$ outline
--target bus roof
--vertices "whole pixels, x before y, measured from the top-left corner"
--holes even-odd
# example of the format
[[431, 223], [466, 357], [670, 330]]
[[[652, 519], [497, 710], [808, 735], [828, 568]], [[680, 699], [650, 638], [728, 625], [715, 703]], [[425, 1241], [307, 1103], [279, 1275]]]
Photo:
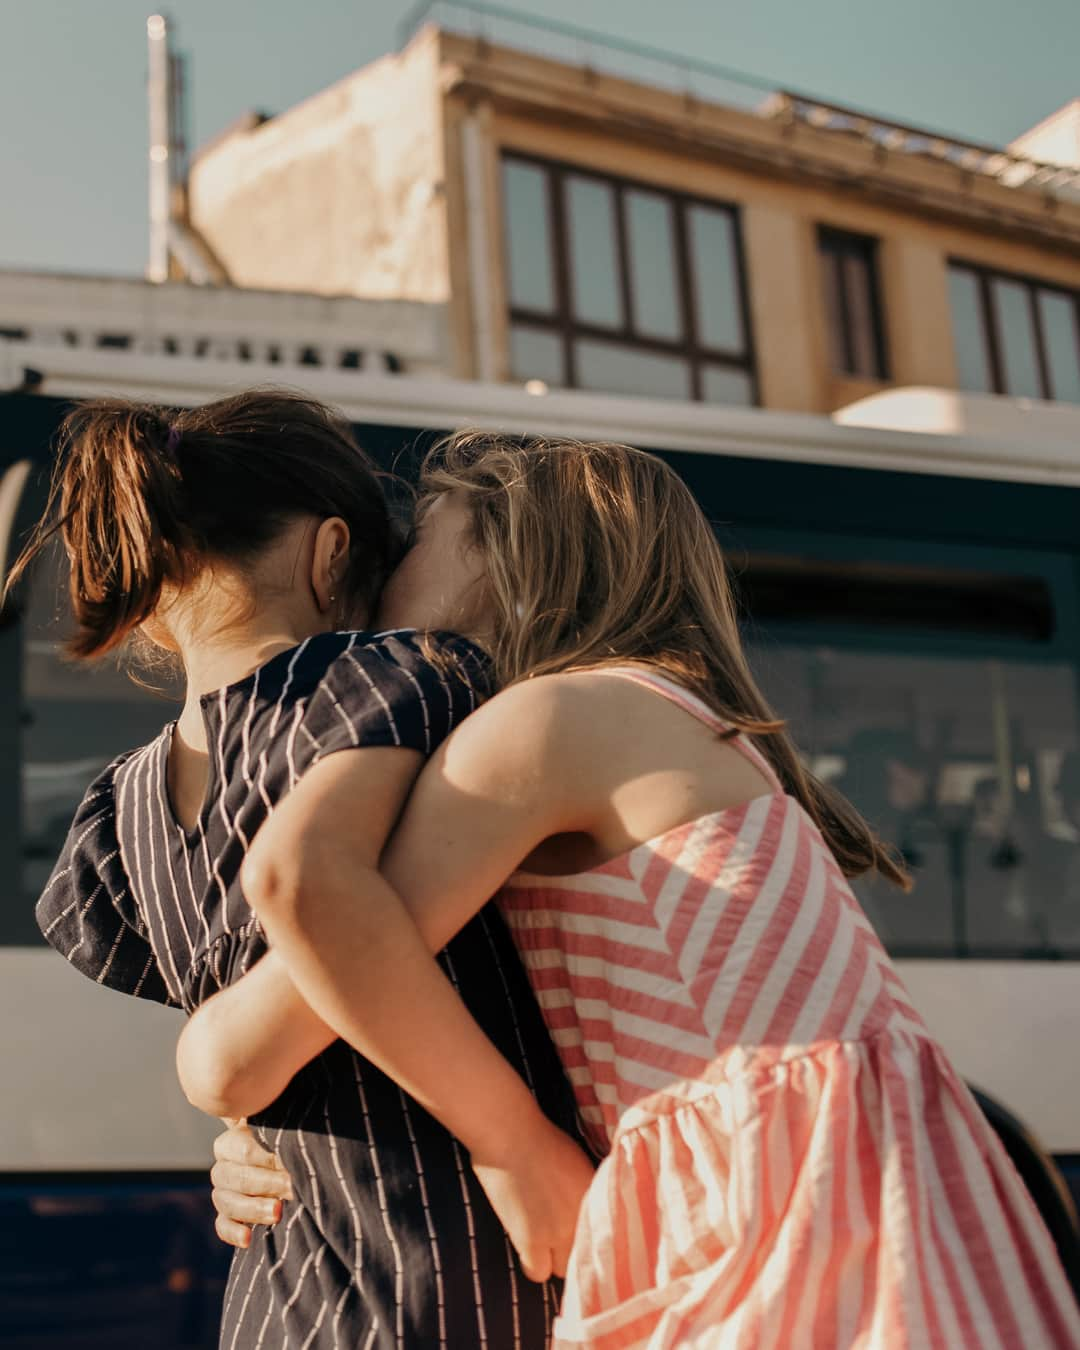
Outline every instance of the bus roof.
[[287, 372], [278, 365], [103, 350], [74, 349], [0, 340], [0, 391], [25, 391], [62, 399], [114, 395], [173, 405], [196, 404], [249, 387], [302, 383], [305, 391], [338, 407], [353, 423], [447, 430], [466, 426], [507, 432], [623, 441], [656, 449], [1035, 483], [1080, 486], [1080, 407], [932, 389], [896, 389], [862, 400], [830, 416], [561, 390], [430, 377], [290, 367]]

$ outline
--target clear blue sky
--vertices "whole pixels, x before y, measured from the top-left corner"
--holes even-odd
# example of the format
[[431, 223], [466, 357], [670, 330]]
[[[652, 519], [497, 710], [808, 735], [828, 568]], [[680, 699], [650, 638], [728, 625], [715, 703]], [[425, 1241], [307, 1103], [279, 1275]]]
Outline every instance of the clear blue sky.
[[[509, 6], [717, 62], [829, 99], [980, 140], [1003, 144], [1079, 93], [1080, 0], [711, 0], [504, 0]], [[0, 0], [0, 266], [98, 273], [141, 274], [146, 256], [146, 19], [154, 0]], [[180, 48], [190, 54], [192, 139], [197, 146], [250, 107], [278, 112], [394, 47], [405, 0], [175, 0], [166, 10], [176, 23]]]

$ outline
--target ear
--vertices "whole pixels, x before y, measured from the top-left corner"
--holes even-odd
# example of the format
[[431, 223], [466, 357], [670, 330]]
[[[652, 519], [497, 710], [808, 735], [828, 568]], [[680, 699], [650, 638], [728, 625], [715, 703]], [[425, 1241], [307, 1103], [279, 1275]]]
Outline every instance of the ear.
[[180, 653], [180, 647], [167, 624], [156, 614], [151, 614], [139, 627], [140, 633], [155, 646], [165, 651], [175, 654]]
[[343, 586], [347, 570], [350, 540], [350, 532], [347, 524], [341, 517], [331, 517], [321, 522], [315, 535], [311, 567], [311, 583], [315, 599], [320, 612], [326, 614], [342, 612], [344, 607]]
[[169, 613], [180, 601], [180, 589], [166, 582], [162, 587], [155, 610], [139, 626], [139, 632], [156, 647], [177, 655], [180, 651], [180, 646], [175, 636], [172, 624], [169, 620]]

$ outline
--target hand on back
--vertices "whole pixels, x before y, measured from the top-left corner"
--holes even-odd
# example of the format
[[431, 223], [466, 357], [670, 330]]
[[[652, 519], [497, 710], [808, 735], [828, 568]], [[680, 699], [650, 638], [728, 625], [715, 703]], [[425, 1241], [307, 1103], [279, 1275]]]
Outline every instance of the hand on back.
[[214, 1140], [215, 1163], [211, 1171], [212, 1201], [217, 1212], [215, 1230], [220, 1240], [243, 1249], [250, 1245], [252, 1224], [272, 1225], [280, 1220], [285, 1202], [293, 1199], [291, 1180], [277, 1157], [261, 1148], [245, 1122], [234, 1122]]
[[[534, 1135], [522, 1140], [514, 1158], [500, 1161], [472, 1158], [474, 1171], [519, 1255], [525, 1275], [537, 1281], [565, 1273], [580, 1204], [593, 1175], [593, 1164], [581, 1148], [564, 1132], [545, 1122]], [[214, 1230], [222, 1241], [243, 1249], [250, 1245], [253, 1224], [275, 1225], [281, 1218], [285, 1202], [293, 1199], [291, 1180], [276, 1156], [262, 1149], [245, 1123], [232, 1123], [214, 1142], [215, 1163], [211, 1171], [212, 1200], [217, 1213]]]
[[472, 1167], [519, 1256], [524, 1273], [535, 1282], [565, 1275], [582, 1199], [594, 1175], [594, 1165], [581, 1147], [568, 1135], [545, 1119], [536, 1131], [519, 1140], [510, 1158], [490, 1159], [472, 1155]]

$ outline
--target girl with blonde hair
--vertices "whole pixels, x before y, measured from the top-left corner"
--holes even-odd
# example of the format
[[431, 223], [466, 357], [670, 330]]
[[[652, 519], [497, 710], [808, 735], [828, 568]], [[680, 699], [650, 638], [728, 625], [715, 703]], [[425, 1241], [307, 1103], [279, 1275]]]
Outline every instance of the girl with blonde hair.
[[[843, 798], [809, 774], [746, 665], [720, 547], [688, 489], [661, 460], [627, 447], [470, 436], [454, 438], [426, 464], [417, 540], [383, 595], [383, 619], [456, 627], [488, 650], [499, 692], [441, 745], [420, 777], [378, 869], [351, 845], [349, 778], [285, 800], [244, 861], [244, 891], [270, 936], [271, 956], [192, 1019], [180, 1051], [189, 1075], [246, 1067], [254, 1105], [300, 1066], [300, 1040], [343, 1035], [459, 1134], [502, 1121], [488, 1192], [532, 1276], [566, 1268], [566, 1287], [555, 1347], [1022, 1347], [1080, 1346], [1080, 1318], [1050, 1240], [1024, 1187], [967, 1090], [918, 1015], [847, 883], [872, 868], [905, 887], [903, 868]], [[562, 1155], [530, 1146], [516, 1107], [515, 1073], [480, 1032], [431, 956], [494, 894], [514, 935], [601, 1163], [568, 1219], [571, 1189], [552, 1186]]]

